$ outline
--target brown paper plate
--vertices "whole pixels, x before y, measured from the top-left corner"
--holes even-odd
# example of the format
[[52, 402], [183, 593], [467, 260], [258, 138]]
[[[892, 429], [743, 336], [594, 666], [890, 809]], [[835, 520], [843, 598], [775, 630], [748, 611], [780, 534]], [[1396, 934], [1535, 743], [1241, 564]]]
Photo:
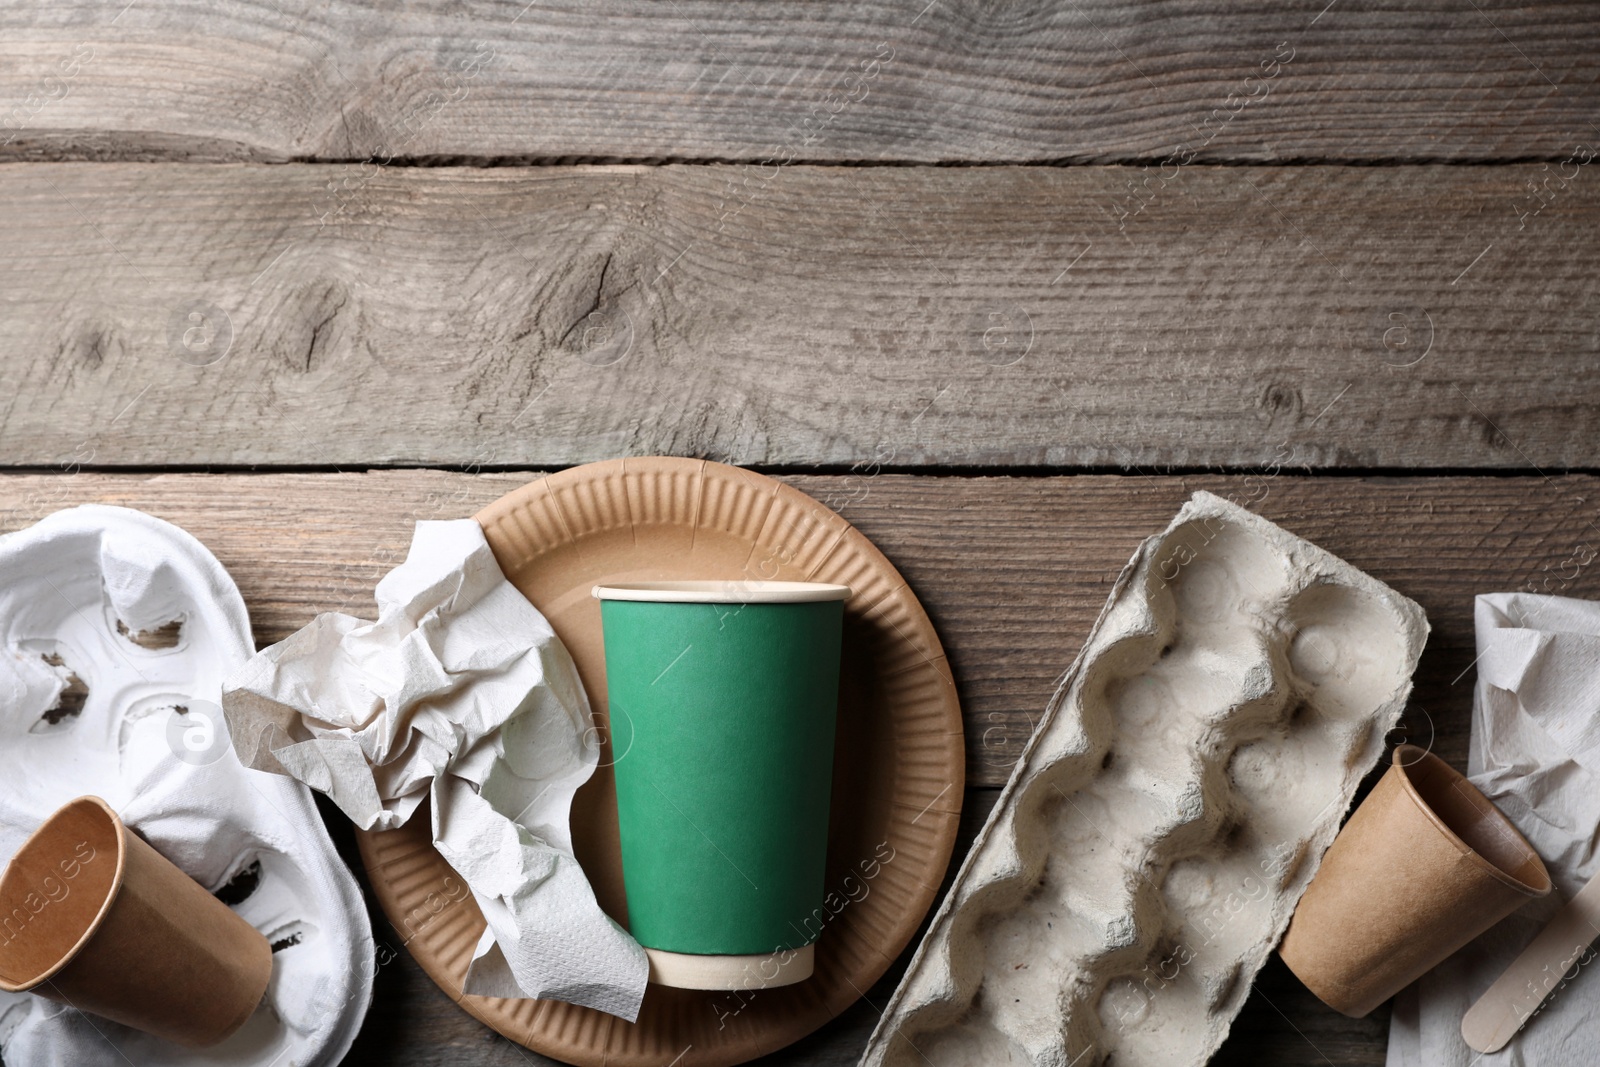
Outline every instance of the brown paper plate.
[[[534, 1051], [584, 1067], [724, 1067], [772, 1052], [816, 1030], [861, 997], [903, 950], [931, 906], [951, 857], [964, 787], [964, 743], [957, 695], [939, 640], [915, 596], [889, 561], [841, 516], [804, 494], [765, 476], [712, 462], [674, 458], [640, 458], [590, 464], [537, 480], [490, 505], [476, 516], [507, 578], [542, 611], [570, 650], [604, 730], [607, 705], [599, 606], [589, 589], [600, 583], [697, 578], [802, 580], [847, 584], [855, 592], [847, 604], [825, 904], [813, 978], [792, 986], [726, 993], [649, 986], [637, 1024], [556, 1001], [463, 997], [460, 986], [485, 922], [463, 884], [432, 846], [425, 810], [397, 831], [359, 834], [362, 857], [383, 910], [424, 970], [474, 1017]], [[625, 923], [609, 736], [603, 736], [602, 767], [575, 797], [572, 820], [574, 849], [607, 912]]]

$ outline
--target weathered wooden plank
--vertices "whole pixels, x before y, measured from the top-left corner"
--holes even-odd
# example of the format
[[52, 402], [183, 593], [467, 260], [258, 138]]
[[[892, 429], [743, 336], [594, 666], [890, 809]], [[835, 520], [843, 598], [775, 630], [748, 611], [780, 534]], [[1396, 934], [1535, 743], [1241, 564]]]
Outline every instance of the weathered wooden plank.
[[322, 159], [491, 157], [516, 159], [904, 161], [1118, 161], [1192, 152], [1200, 159], [1241, 161], [1564, 158], [1576, 142], [1593, 141], [1600, 94], [1600, 29], [1581, 0], [1505, 8], [1422, 0], [1376, 6], [1314, 3], [1276, 8], [1193, 0], [1151, 5], [1122, 0], [984, 5], [948, 0], [840, 0], [797, 7], [754, 2], [505, 0], [393, 7], [364, 0], [256, 0], [201, 6], [68, 0], [0, 7], [0, 139], [11, 158]]
[[1274, 953], [1256, 979], [1251, 993], [1231, 1030], [1228, 1039], [1211, 1060], [1209, 1067], [1259, 1067], [1263, 1064], [1290, 1067], [1385, 1067], [1391, 1007], [1386, 1003], [1363, 1019], [1351, 1019], [1332, 1011], [1303, 986]]
[[[917, 591], [941, 635], [962, 693], [969, 756], [968, 781], [977, 786], [1002, 785], [1046, 701], [1097, 616], [1115, 577], [1141, 538], [1161, 529], [1191, 491], [1204, 487], [1244, 504], [1364, 568], [1424, 605], [1433, 627], [1403, 732], [1459, 764], [1465, 761], [1473, 659], [1472, 596], [1512, 588], [1600, 598], [1600, 477], [1340, 478], [1291, 476], [970, 478], [881, 475], [877, 477], [813, 476], [784, 479], [840, 509], [889, 555]], [[183, 525], [211, 547], [236, 578], [250, 606], [259, 643], [277, 641], [321, 611], [368, 612], [374, 583], [404, 556], [414, 519], [464, 516], [534, 476], [524, 472], [472, 476], [432, 471], [385, 471], [356, 475], [0, 475], [0, 530], [15, 529], [71, 502], [102, 501], [138, 507]]]
[[[1036, 715], [1097, 614], [1113, 578], [1140, 538], [1160, 528], [1190, 491], [1204, 487], [1251, 507], [1359, 565], [1424, 604], [1434, 626], [1403, 735], [1461, 764], [1465, 759], [1472, 658], [1471, 596], [1512, 587], [1586, 597], [1600, 597], [1599, 478], [1588, 476], [1352, 478], [1278, 476], [971, 478], [880, 474], [785, 479], [840, 509], [891, 556], [917, 590], [938, 626], [962, 690], [971, 762], [959, 853], [968, 848]], [[139, 507], [184, 525], [211, 547], [235, 576], [252, 610], [258, 642], [277, 640], [320, 610], [364, 611], [374, 582], [403, 555], [413, 519], [463, 516], [532, 476], [525, 473], [471, 475], [431, 471], [387, 471], [361, 474], [181, 475], [0, 475], [0, 531], [12, 530], [73, 502], [99, 501]], [[534, 1062], [459, 1012], [402, 952], [379, 969], [377, 1001], [352, 1061], [427, 1067]], [[1264, 975], [1216, 1063], [1381, 1065], [1387, 1017], [1348, 1021], [1322, 1006], [1276, 963]], [[905, 960], [865, 1000], [824, 1031], [769, 1061], [774, 1064], [849, 1064], [856, 1058]], [[337, 837], [349, 844], [343, 820], [329, 819]], [[379, 937], [397, 944], [378, 916]]]
[[23, 164], [0, 166], [0, 199], [10, 226], [0, 254], [0, 463], [54, 468], [93, 465], [562, 465], [620, 454], [685, 453], [761, 465], [1150, 466], [1556, 468], [1600, 466], [1600, 247], [1586, 237], [1600, 220], [1600, 178], [1586, 165], [1562, 188], [1556, 167], [1182, 168], [1139, 205], [1123, 198], [1127, 168], [822, 168], [626, 167], [502, 169]]

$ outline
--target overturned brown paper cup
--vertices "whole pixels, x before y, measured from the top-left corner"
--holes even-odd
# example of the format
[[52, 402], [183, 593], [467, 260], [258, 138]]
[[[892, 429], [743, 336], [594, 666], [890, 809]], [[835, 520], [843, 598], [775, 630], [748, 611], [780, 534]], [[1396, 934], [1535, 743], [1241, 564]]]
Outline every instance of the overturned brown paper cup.
[[226, 1039], [251, 1016], [266, 991], [272, 968], [271, 947], [262, 935], [125, 826], [109, 804], [88, 795], [64, 805], [28, 838], [0, 877], [0, 989], [10, 992], [28, 991], [184, 1045], [204, 1048]]
[[1336, 838], [1298, 906], [1279, 953], [1289, 968], [1325, 1003], [1351, 1018], [1365, 1015], [1527, 901], [1550, 892], [1550, 878], [1536, 851], [1480, 791], [1442, 760], [1416, 746], [1397, 746], [1392, 765]]

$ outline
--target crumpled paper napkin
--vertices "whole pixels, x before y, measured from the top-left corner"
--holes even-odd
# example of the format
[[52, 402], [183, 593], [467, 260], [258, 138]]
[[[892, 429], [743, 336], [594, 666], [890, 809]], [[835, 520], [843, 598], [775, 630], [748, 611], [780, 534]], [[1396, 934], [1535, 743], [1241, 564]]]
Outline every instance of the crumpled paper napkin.
[[289, 775], [326, 794], [362, 829], [391, 829], [405, 824], [425, 797], [431, 800], [432, 838], [441, 855], [462, 877], [488, 921], [463, 987], [471, 995], [559, 999], [636, 1020], [649, 968], [640, 946], [601, 910], [572, 849], [569, 822], [571, 799], [597, 766], [599, 750], [589, 704], [571, 658], [543, 615], [504, 578], [476, 520], [418, 521], [407, 560], [378, 582], [376, 623], [330, 612], [260, 653], [227, 679], [222, 702], [236, 750], [246, 765]]
[[[1477, 596], [1475, 609], [1478, 661], [1469, 761], [1469, 778], [1508, 816], [1544, 859], [1556, 887], [1551, 895], [1528, 904], [1397, 996], [1391, 1018], [1387, 1067], [1587, 1067], [1600, 1061], [1600, 974], [1590, 974], [1587, 961], [1577, 968], [1502, 1051], [1481, 1056], [1467, 1046], [1459, 1033], [1462, 1016], [1570, 898], [1600, 869], [1595, 847], [1600, 836], [1600, 602], [1519, 593]], [[1592, 949], [1580, 961], [1594, 960]]]

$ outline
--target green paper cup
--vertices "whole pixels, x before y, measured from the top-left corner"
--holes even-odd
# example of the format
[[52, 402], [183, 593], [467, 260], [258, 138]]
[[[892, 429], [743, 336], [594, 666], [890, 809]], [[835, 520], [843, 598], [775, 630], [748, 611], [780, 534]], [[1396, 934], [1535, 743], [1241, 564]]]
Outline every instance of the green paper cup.
[[823, 899], [843, 610], [848, 586], [795, 582], [681, 581], [601, 586], [592, 591], [601, 604], [623, 871], [631, 932], [650, 957], [652, 982], [681, 988], [728, 989], [786, 985], [809, 978]]

